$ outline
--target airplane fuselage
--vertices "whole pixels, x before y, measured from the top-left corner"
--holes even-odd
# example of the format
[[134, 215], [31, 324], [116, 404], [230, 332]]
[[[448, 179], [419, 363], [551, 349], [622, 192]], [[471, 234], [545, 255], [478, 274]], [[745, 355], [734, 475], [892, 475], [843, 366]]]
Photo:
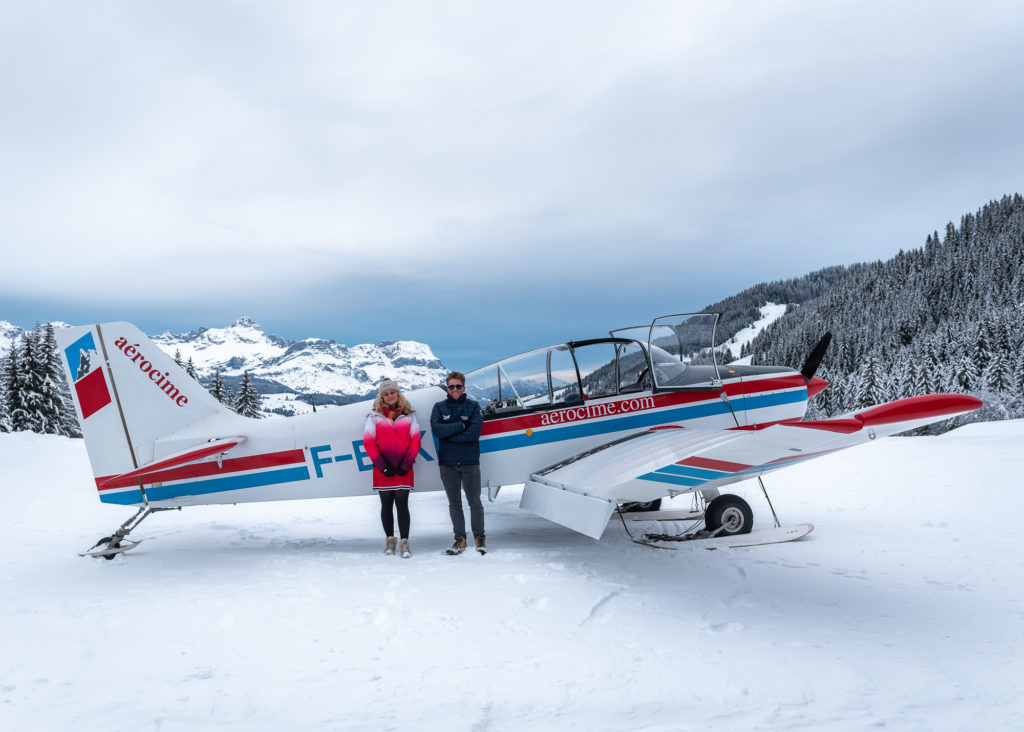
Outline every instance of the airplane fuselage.
[[[366, 401], [284, 419], [248, 420], [233, 414], [218, 414], [156, 440], [147, 461], [161, 458], [218, 436], [245, 434], [246, 442], [224, 455], [149, 475], [141, 488], [137, 478], [106, 482], [108, 475], [96, 478], [102, 502], [126, 505], [142, 504], [144, 489], [151, 505], [172, 506], [366, 495], [372, 494], [370, 471], [372, 467], [362, 445], [362, 430], [372, 402]], [[637, 431], [676, 426], [718, 430], [753, 429], [804, 415], [808, 392], [804, 379], [792, 369], [768, 367], [733, 367], [721, 381], [708, 386], [666, 391], [645, 390], [514, 413], [486, 415], [480, 444], [482, 483], [491, 488], [524, 482], [532, 469], [548, 466]], [[423, 431], [422, 449], [414, 467], [415, 491], [442, 490], [437, 464], [437, 444], [429, 425], [433, 403], [446, 398], [443, 389], [431, 387], [407, 392]], [[634, 500], [651, 500], [665, 494], [665, 487], [652, 485], [627, 498]]]

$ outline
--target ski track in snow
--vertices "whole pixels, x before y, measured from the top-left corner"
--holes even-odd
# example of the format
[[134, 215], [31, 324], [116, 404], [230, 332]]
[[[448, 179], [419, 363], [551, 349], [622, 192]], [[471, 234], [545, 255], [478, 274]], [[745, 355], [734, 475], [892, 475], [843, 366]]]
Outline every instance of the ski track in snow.
[[[0, 434], [0, 585], [0, 729], [262, 730], [281, 729], [629, 729], [844, 730], [877, 727], [900, 730], [1013, 729], [1024, 710], [1020, 686], [1024, 653], [1024, 563], [1017, 548], [1024, 421], [970, 426], [938, 438], [890, 438], [780, 471], [765, 481], [784, 523], [813, 521], [816, 531], [796, 543], [716, 551], [685, 544], [672, 553], [635, 545], [614, 519], [599, 543], [517, 510], [519, 490], [509, 486], [487, 507], [489, 555], [444, 556], [450, 535], [443, 495], [413, 495], [412, 559], [384, 557], [376, 497], [193, 508], [151, 516], [137, 533], [145, 542], [111, 561], [75, 556], [131, 513], [97, 502], [82, 441], [27, 434]], [[771, 517], [755, 482], [735, 489], [752, 503], [758, 525], [770, 525]]]

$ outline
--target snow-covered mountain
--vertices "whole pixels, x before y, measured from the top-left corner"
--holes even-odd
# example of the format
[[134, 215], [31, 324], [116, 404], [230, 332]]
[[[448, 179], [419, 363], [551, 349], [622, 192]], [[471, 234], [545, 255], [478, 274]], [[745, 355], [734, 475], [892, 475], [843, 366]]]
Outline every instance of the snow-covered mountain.
[[[442, 383], [447, 370], [426, 344], [417, 341], [393, 340], [350, 346], [318, 338], [290, 340], [266, 333], [256, 322], [244, 317], [223, 328], [200, 328], [184, 334], [164, 333], [150, 338], [172, 357], [178, 352], [184, 364], [191, 358], [200, 381], [207, 385], [217, 368], [228, 383], [237, 383], [246, 369], [254, 379], [258, 390], [265, 395], [264, 409], [290, 412], [303, 411], [301, 402], [296, 402], [295, 395], [316, 395], [318, 405], [327, 402], [342, 403], [371, 395], [379, 381], [386, 376], [393, 378], [406, 390]], [[0, 320], [0, 358], [23, 337], [25, 329]]]
[[199, 378], [205, 382], [218, 368], [224, 378], [241, 377], [245, 370], [262, 381], [262, 392], [274, 392], [273, 383], [281, 386], [278, 390], [341, 397], [361, 397], [371, 394], [381, 379], [390, 375], [406, 390], [441, 383], [446, 373], [445, 367], [426, 344], [414, 341], [383, 341], [377, 344], [360, 344], [351, 347], [324, 339], [289, 340], [265, 333], [257, 323], [244, 317], [225, 328], [200, 328], [185, 334], [164, 333], [152, 338], [164, 351], [173, 356], [178, 352], [183, 363], [192, 359]]
[[14, 325], [7, 321], [0, 320], [0, 358], [6, 356], [11, 349], [14, 343], [19, 342], [25, 332], [23, 328]]

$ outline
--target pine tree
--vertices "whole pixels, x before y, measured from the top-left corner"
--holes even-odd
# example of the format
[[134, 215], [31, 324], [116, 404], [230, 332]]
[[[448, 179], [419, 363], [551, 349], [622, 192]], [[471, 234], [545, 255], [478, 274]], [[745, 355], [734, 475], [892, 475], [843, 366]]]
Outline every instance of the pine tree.
[[961, 353], [960, 357], [952, 365], [952, 375], [950, 387], [953, 391], [970, 392], [976, 388], [978, 381], [978, 374], [976, 366], [970, 355], [966, 351]]
[[10, 354], [0, 360], [0, 432], [8, 432], [12, 431], [11, 424], [10, 407], [11, 385], [12, 372], [11, 367], [11, 359]]
[[194, 364], [193, 358], [190, 356], [185, 366], [185, 370], [188, 375], [194, 379], [198, 381], [198, 376]]
[[1015, 378], [1014, 387], [1019, 400], [1024, 400], [1024, 348], [1019, 350], [1015, 366]]
[[986, 388], [996, 392], [1006, 392], [1013, 388], [1014, 378], [1012, 365], [1005, 357], [1002, 351], [997, 350], [992, 353], [989, 362], [982, 375], [982, 382]]
[[254, 418], [261, 418], [262, 414], [260, 410], [262, 400], [260, 396], [253, 386], [247, 369], [243, 375], [237, 399], [235, 403], [235, 411], [242, 416]]
[[35, 348], [35, 331], [28, 331], [24, 336], [15, 358], [16, 373], [13, 381], [16, 385], [10, 412], [12, 431], [38, 431], [42, 421], [39, 417], [38, 410], [41, 397], [38, 390], [39, 377], [34, 358]]
[[178, 367], [183, 367], [183, 362], [181, 356], [180, 349], [176, 349], [174, 356], [174, 361]]
[[81, 433], [72, 402], [59, 349], [57, 345], [52, 323], [47, 323], [42, 331], [40, 341], [40, 359], [44, 366], [45, 400], [51, 404], [52, 421], [48, 429], [43, 429], [49, 433], [72, 437], [80, 437]]
[[868, 353], [862, 366], [858, 371], [856, 378], [854, 409], [860, 409], [884, 403], [887, 399], [885, 384], [878, 360], [874, 353]]
[[218, 402], [231, 406], [227, 399], [227, 391], [219, 369], [215, 369], [213, 380], [209, 391]]

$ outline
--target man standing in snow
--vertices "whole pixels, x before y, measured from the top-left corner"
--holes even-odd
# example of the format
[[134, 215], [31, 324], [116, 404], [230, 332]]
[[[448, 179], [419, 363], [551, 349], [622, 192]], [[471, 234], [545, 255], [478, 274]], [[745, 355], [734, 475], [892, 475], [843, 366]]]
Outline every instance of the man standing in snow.
[[440, 474], [449, 502], [449, 509], [454, 535], [454, 544], [445, 552], [451, 555], [462, 553], [467, 546], [465, 520], [462, 502], [463, 490], [470, 507], [470, 519], [477, 550], [482, 554], [486, 553], [484, 511], [481, 499], [480, 454], [479, 441], [483, 424], [482, 411], [477, 402], [468, 398], [465, 392], [465, 375], [454, 371], [447, 376], [447, 397], [433, 406], [430, 422], [433, 434], [438, 440], [438, 461]]

